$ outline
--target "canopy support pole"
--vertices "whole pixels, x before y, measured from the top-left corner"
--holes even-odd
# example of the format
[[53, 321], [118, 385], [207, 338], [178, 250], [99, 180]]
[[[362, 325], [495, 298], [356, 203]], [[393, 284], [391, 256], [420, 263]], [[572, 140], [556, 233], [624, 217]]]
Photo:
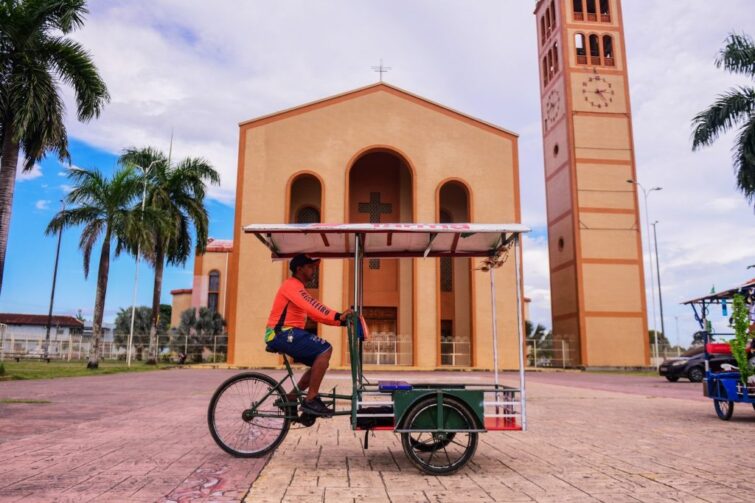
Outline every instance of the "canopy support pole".
[[526, 401], [525, 388], [525, 369], [524, 364], [523, 341], [524, 337], [522, 317], [523, 307], [522, 299], [521, 266], [521, 235], [517, 234], [514, 242], [516, 283], [517, 313], [516, 319], [517, 323], [517, 330], [519, 370], [519, 383], [520, 395], [522, 431], [527, 431]]
[[[493, 352], [494, 381], [496, 392], [495, 402], [498, 402], [499, 378], [498, 348], [497, 327], [496, 298], [496, 294], [494, 274], [495, 268], [491, 266], [489, 270], [490, 278], [491, 304], [492, 322]], [[498, 412], [496, 405], [496, 413]]]

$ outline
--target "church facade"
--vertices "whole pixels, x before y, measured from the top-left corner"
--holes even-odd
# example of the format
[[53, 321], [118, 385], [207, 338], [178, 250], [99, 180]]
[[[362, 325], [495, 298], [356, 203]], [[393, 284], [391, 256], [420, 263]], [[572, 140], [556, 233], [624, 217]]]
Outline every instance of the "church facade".
[[[509, 131], [455, 111], [385, 83], [380, 83], [240, 124], [238, 172], [234, 238], [228, 269], [228, 291], [225, 312], [229, 334], [229, 363], [247, 366], [274, 366], [280, 363], [277, 356], [265, 352], [262, 336], [276, 290], [288, 273], [285, 263], [271, 261], [269, 250], [241, 230], [244, 225], [255, 223], [477, 222], [482, 223], [520, 222], [517, 136]], [[365, 347], [366, 366], [431, 369], [445, 367], [492, 368], [490, 296], [487, 275], [477, 270], [476, 259], [367, 259], [365, 266], [365, 317], [373, 335]], [[516, 367], [516, 325], [515, 278], [512, 260], [499, 270], [497, 304], [503, 361], [506, 367]], [[350, 261], [323, 260], [316, 279], [308, 287], [313, 295], [338, 311], [350, 305], [353, 265]], [[333, 367], [348, 367], [344, 328], [321, 326], [311, 327], [334, 345]]]

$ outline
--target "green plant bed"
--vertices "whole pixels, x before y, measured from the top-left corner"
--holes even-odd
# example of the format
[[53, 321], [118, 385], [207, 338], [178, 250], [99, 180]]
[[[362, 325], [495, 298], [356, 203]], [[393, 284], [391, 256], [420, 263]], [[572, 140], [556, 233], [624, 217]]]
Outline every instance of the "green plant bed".
[[17, 362], [9, 361], [4, 362], [6, 378], [19, 380], [30, 379], [46, 379], [66, 377], [73, 377], [114, 374], [114, 373], [150, 371], [176, 367], [172, 364], [147, 365], [141, 362], [132, 362], [132, 367], [127, 367], [125, 362], [116, 361], [100, 361], [98, 369], [86, 369], [87, 360], [75, 361], [53, 361], [49, 363], [34, 360], [26, 361]]

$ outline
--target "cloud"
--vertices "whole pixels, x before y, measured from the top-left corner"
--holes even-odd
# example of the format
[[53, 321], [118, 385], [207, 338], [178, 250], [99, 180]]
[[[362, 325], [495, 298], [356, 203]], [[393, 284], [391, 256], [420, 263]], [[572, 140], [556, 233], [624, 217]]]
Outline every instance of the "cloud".
[[66, 194], [70, 193], [73, 189], [74, 187], [68, 184], [62, 184], [59, 186], [62, 191]]
[[37, 200], [35, 204], [35, 208], [39, 210], [45, 210], [49, 209], [50, 200]]
[[39, 164], [34, 164], [31, 170], [25, 171], [23, 169], [23, 159], [19, 159], [17, 166], [16, 177], [17, 182], [22, 182], [32, 180], [43, 176], [41, 168]]

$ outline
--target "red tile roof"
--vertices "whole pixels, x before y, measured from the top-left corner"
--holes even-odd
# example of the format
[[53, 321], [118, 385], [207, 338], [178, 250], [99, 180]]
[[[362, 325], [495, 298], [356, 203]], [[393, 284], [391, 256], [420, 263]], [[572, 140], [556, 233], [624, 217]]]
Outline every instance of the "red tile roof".
[[219, 239], [209, 238], [208, 243], [206, 249], [207, 252], [231, 252], [233, 248], [233, 240], [223, 240]]
[[183, 289], [175, 289], [170, 291], [171, 295], [191, 294], [193, 289], [189, 288], [185, 288]]
[[[48, 315], [38, 314], [1, 313], [0, 314], [0, 323], [8, 325], [23, 325], [46, 326], [48, 318]], [[51, 316], [51, 326], [69, 327], [76, 328], [84, 328], [84, 323], [72, 316], [56, 315]]]

